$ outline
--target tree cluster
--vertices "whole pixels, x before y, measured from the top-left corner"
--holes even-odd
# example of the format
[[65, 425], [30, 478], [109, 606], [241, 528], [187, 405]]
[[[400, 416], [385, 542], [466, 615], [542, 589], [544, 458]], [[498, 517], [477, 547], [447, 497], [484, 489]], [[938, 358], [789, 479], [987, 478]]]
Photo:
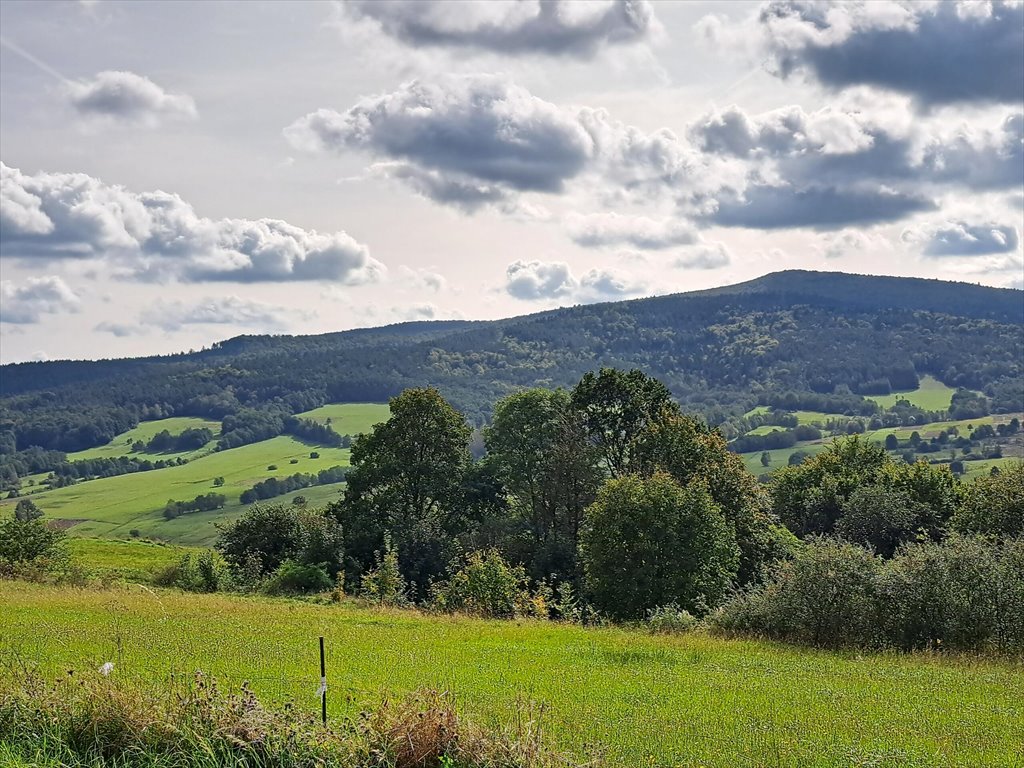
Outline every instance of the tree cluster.
[[256, 483], [252, 488], [242, 492], [240, 499], [241, 504], [248, 504], [282, 495], [293, 491], [312, 486], [343, 482], [346, 478], [347, 468], [340, 466], [336, 466], [320, 470], [317, 474], [307, 473], [296, 473], [290, 476], [280, 478], [272, 477]]
[[162, 430], [156, 434], [144, 445], [140, 445], [141, 440], [132, 447], [150, 453], [174, 453], [198, 450], [214, 439], [213, 433], [209, 428], [201, 427], [199, 428], [187, 428], [178, 435], [173, 435], [166, 429]]
[[[530, 389], [510, 395], [496, 404], [491, 426], [483, 431], [487, 451], [480, 463], [471, 461], [468, 446], [472, 432], [464, 418], [432, 388], [410, 389], [391, 401], [391, 418], [354, 442], [345, 498], [329, 507], [346, 532], [346, 576], [353, 586], [375, 566], [389, 541], [414, 599], [424, 599], [464, 551], [494, 549], [534, 580], [577, 585], [603, 613], [621, 618], [637, 618], [656, 605], [673, 601], [690, 610], [701, 612], [722, 601], [731, 588], [759, 580], [770, 563], [784, 554], [791, 538], [773, 522], [764, 492], [716, 431], [683, 414], [662, 383], [640, 372], [606, 369], [584, 376], [572, 391]], [[649, 548], [660, 537], [665, 546]]]
[[172, 520], [182, 515], [199, 512], [212, 511], [222, 508], [227, 502], [226, 495], [211, 492], [206, 494], [201, 494], [189, 501], [182, 501], [168, 500], [163, 511], [164, 519]]

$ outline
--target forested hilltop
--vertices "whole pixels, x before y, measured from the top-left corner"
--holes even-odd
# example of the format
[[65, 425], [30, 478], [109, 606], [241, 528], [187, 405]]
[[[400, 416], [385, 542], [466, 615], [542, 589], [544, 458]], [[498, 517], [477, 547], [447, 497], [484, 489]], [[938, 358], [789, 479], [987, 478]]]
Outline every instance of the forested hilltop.
[[288, 430], [288, 416], [331, 402], [384, 401], [409, 387], [433, 385], [479, 425], [497, 399], [520, 388], [570, 386], [588, 371], [602, 367], [639, 368], [663, 381], [683, 407], [718, 426], [760, 405], [868, 415], [877, 407], [863, 396], [914, 388], [925, 373], [954, 388], [971, 390], [985, 412], [1008, 413], [1024, 410], [1024, 292], [931, 280], [788, 271], [724, 288], [638, 300], [575, 307], [498, 321], [413, 323], [313, 336], [240, 336], [188, 354], [123, 360], [22, 363], [0, 367], [0, 449], [73, 451], [100, 445], [143, 420], [185, 415], [219, 419], [234, 415], [235, 445], [254, 435], [280, 434]]

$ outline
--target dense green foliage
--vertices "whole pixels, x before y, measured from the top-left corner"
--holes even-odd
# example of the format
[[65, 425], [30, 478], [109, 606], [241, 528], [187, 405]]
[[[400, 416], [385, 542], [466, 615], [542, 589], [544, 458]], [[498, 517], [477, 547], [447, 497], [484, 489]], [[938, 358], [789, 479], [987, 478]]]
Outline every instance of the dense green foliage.
[[953, 528], [966, 533], [979, 533], [999, 537], [1024, 537], [1024, 462], [1017, 462], [997, 474], [979, 478], [963, 489], [961, 503], [952, 520]]
[[309, 510], [281, 505], [255, 506], [233, 523], [223, 528], [217, 546], [238, 582], [243, 586], [258, 586], [287, 562], [322, 569], [331, 579], [341, 570], [344, 543], [342, 529], [334, 519], [317, 510]]
[[543, 598], [535, 600], [530, 591], [529, 579], [523, 566], [510, 566], [497, 550], [491, 549], [484, 552], [474, 552], [444, 580], [432, 587], [431, 606], [436, 610], [462, 613], [491, 618], [511, 618], [538, 614], [546, 618], [547, 613]]
[[1017, 539], [998, 546], [984, 539], [953, 537], [942, 543], [927, 542], [907, 545], [888, 561], [877, 557], [868, 549], [833, 539], [816, 539], [803, 548], [770, 583], [726, 605], [714, 619], [714, 625], [724, 630], [824, 646], [897, 647], [905, 650], [930, 648], [966, 651], [992, 650], [1015, 653], [1024, 650], [1024, 541]]
[[837, 533], [857, 542], [869, 545], [886, 554], [891, 554], [899, 543], [910, 540], [919, 534], [932, 539], [939, 539], [955, 509], [957, 497], [955, 479], [947, 468], [918, 462], [911, 464], [894, 460], [880, 447], [855, 436], [838, 442], [800, 464], [782, 469], [775, 475], [772, 492], [775, 513], [798, 536]]
[[26, 568], [49, 570], [58, 566], [67, 560], [66, 537], [64, 532], [48, 525], [29, 508], [23, 506], [13, 518], [0, 518], [0, 576], [14, 574]]
[[471, 431], [463, 416], [450, 406], [435, 388], [410, 389], [390, 401], [391, 418], [355, 440], [351, 450], [352, 469], [348, 475], [344, 502], [331, 507], [347, 534], [346, 573], [355, 580], [368, 568], [388, 535], [402, 556], [403, 572], [421, 598], [426, 592], [430, 579], [443, 571], [453, 555], [453, 540], [467, 529], [468, 523], [463, 505], [463, 478], [471, 461], [468, 447]]
[[587, 511], [587, 526], [581, 541], [588, 591], [599, 610], [619, 619], [638, 619], [654, 607], [675, 603], [692, 612], [721, 603], [738, 569], [739, 551], [726, 519], [704, 486], [694, 484], [682, 489], [668, 474], [660, 473], [646, 480], [633, 475], [611, 480], [603, 486], [596, 501]]

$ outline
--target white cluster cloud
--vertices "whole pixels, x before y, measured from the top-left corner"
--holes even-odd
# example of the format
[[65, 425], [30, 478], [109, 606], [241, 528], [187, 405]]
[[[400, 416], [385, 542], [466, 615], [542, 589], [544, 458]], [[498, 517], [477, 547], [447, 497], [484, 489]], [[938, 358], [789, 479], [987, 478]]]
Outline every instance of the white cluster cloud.
[[643, 293], [648, 287], [646, 282], [625, 271], [613, 268], [589, 270], [579, 277], [575, 276], [568, 264], [558, 261], [520, 260], [507, 265], [505, 291], [515, 298], [526, 300], [548, 300], [566, 298], [581, 302], [590, 302], [625, 298]]
[[194, 100], [186, 94], [170, 94], [146, 77], [127, 71], [102, 71], [90, 80], [68, 82], [65, 87], [68, 102], [77, 114], [86, 119], [122, 124], [154, 126], [165, 120], [195, 119], [198, 115]]
[[526, 261], [518, 260], [507, 266], [505, 290], [513, 297], [528, 300], [560, 298], [572, 293], [578, 287], [578, 282], [572, 273], [568, 264], [559, 261], [545, 262], [537, 260]]
[[0, 257], [23, 259], [107, 259], [114, 275], [134, 280], [165, 280], [173, 277], [184, 282], [226, 281], [243, 283], [324, 280], [356, 285], [379, 280], [385, 267], [369, 255], [368, 249], [344, 232], [321, 233], [272, 219], [209, 219], [197, 215], [191, 206], [178, 196], [162, 192], [133, 193], [120, 186], [111, 186], [84, 174], [51, 173], [25, 174], [0, 163]]
[[364, 99], [343, 114], [326, 108], [306, 115], [285, 129], [285, 137], [298, 149], [336, 151], [361, 150], [381, 159], [403, 163], [390, 174], [408, 182], [415, 190], [438, 201], [472, 208], [482, 203], [504, 198], [513, 191], [559, 192], [567, 181], [581, 172], [594, 150], [591, 138], [571, 113], [530, 94], [527, 90], [496, 76], [447, 77], [437, 82], [410, 81], [389, 94]]
[[45, 276], [43, 277], [29, 278], [23, 283], [17, 284], [12, 281], [0, 281], [0, 322], [15, 324], [31, 324], [39, 322], [43, 314], [52, 314], [77, 311], [80, 304], [80, 299], [59, 276]]
[[685, 200], [707, 197], [715, 191], [744, 181], [744, 165], [733, 158], [700, 152], [668, 130], [650, 132], [613, 120], [605, 110], [562, 107], [539, 98], [502, 76], [476, 74], [407, 82], [393, 92], [364, 99], [345, 112], [322, 108], [299, 119], [283, 130], [292, 147], [307, 151], [346, 152], [356, 150], [370, 154], [376, 172], [400, 180], [416, 192], [435, 201], [470, 212], [489, 205], [514, 214], [532, 210], [518, 198], [523, 193], [561, 194], [571, 185], [607, 201], [647, 201], [656, 197]]
[[372, 21], [384, 33], [414, 47], [467, 48], [508, 55], [527, 55], [536, 54], [588, 58], [604, 47], [639, 42], [649, 38], [658, 28], [651, 3], [646, 0], [606, 0], [584, 3], [565, 0], [544, 0], [538, 3], [519, 0], [489, 0], [485, 2], [468, 2], [464, 0], [345, 0], [342, 7], [351, 19]]
[[1024, 114], [990, 115], [982, 122], [949, 124], [946, 118], [908, 119], [907, 104], [883, 100], [883, 109], [866, 108], [867, 93], [855, 93], [844, 103], [810, 114], [797, 107], [787, 107], [759, 115], [749, 115], [736, 106], [701, 117], [690, 129], [691, 140], [706, 152], [743, 160], [747, 167], [747, 181], [735, 191], [719, 191], [704, 218], [712, 224], [768, 229], [802, 227], [824, 230], [898, 220], [937, 208], [937, 198], [946, 191], [968, 189], [983, 190], [1019, 188], [1024, 182]]
[[[794, 105], [753, 116], [734, 106], [707, 114], [690, 126], [685, 139], [666, 129], [650, 132], [616, 121], [603, 109], [562, 107], [543, 100], [500, 76], [446, 76], [430, 82], [412, 81], [390, 93], [365, 99], [344, 113], [322, 109], [305, 116], [284, 130], [294, 147], [341, 152], [358, 149], [372, 155], [373, 167], [434, 201], [470, 212], [490, 205], [508, 213], [524, 209], [524, 193], [567, 194], [618, 210], [567, 219], [568, 234], [582, 245], [618, 244], [650, 249], [696, 241], [692, 224], [765, 229], [811, 228], [825, 231], [895, 221], [938, 208], [938, 197], [951, 190], [1019, 189], [1024, 182], [1024, 114], [988, 113], [972, 121], [949, 122], [948, 116], [915, 119], [907, 96], [878, 97], [870, 91], [854, 89], [833, 106], [810, 113]], [[674, 217], [662, 221], [617, 211], [653, 206], [673, 208]]]

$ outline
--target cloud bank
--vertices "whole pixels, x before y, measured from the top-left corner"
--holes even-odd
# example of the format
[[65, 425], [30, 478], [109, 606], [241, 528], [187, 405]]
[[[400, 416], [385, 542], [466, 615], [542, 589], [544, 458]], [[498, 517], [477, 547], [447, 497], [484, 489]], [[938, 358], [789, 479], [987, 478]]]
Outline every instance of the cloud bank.
[[590, 58], [602, 48], [639, 42], [648, 39], [657, 26], [652, 5], [646, 0], [606, 0], [596, 3], [582, 3], [565, 0], [545, 0], [539, 3], [494, 1], [470, 3], [459, 0], [345, 0], [342, 7], [351, 18], [372, 21], [384, 33], [410, 46], [464, 48], [512, 56], [535, 55]]
[[84, 174], [44, 173], [28, 175], [0, 163], [0, 257], [28, 260], [103, 259], [115, 277], [138, 280], [197, 282], [224, 281], [242, 283], [302, 281], [327, 281], [356, 285], [379, 280], [385, 267], [369, 256], [369, 249], [344, 232], [321, 233], [272, 219], [210, 219], [197, 215], [191, 206], [179, 197], [165, 192], [133, 193], [120, 186], [111, 186]]
[[80, 304], [79, 297], [57, 276], [29, 278], [21, 285], [10, 281], [0, 281], [0, 322], [15, 324], [32, 324], [40, 322], [43, 314], [52, 314], [77, 311]]
[[837, 3], [802, 0], [779, 0], [765, 4], [758, 13], [756, 29], [773, 71], [785, 78], [802, 71], [828, 88], [838, 89], [864, 84], [909, 94], [924, 107], [957, 103], [1019, 103], [1024, 89], [1024, 4], [999, 0], [968, 2], [899, 3], [886, 0], [858, 3]]

